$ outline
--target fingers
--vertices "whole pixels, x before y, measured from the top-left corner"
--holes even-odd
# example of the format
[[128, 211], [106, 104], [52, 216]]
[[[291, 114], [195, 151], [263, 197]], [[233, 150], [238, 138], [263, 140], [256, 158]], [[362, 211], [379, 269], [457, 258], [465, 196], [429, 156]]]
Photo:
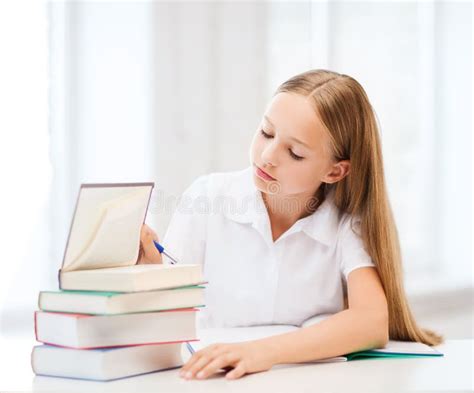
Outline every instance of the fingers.
[[232, 380], [233, 379], [237, 379], [241, 377], [245, 374], [245, 368], [242, 362], [238, 363], [235, 368], [231, 371], [226, 374], [226, 379]]
[[142, 239], [146, 238], [146, 237], [151, 235], [153, 240], [159, 241], [158, 237], [155, 231], [146, 224], [143, 224], [141, 228], [140, 237]]
[[189, 379], [193, 378], [204, 379], [224, 368], [232, 366], [238, 362], [239, 358], [236, 354], [217, 350], [207, 349], [200, 356], [197, 352], [193, 357], [182, 369], [179, 376]]
[[200, 358], [210, 354], [217, 350], [218, 348], [218, 344], [213, 344], [196, 352], [187, 362], [181, 369], [180, 374], [180, 376], [185, 376], [191, 369], [199, 360]]
[[195, 365], [201, 358], [206, 357], [211, 357], [215, 356], [218, 352], [222, 352], [223, 347], [219, 344], [212, 344], [196, 352], [186, 363], [180, 370], [180, 376], [185, 377], [187, 374]]
[[142, 245], [144, 252], [144, 258], [143, 258], [145, 263], [162, 263], [162, 259], [160, 253], [153, 242], [153, 238], [151, 234], [148, 234], [142, 244]]
[[205, 355], [199, 357], [193, 364], [186, 372], [184, 376], [186, 379], [190, 379], [194, 377], [198, 371], [199, 372], [205, 365], [207, 365], [211, 360], [212, 359]]
[[156, 248], [153, 241], [154, 240], [158, 241], [158, 237], [154, 231], [149, 227], [145, 224], [143, 224], [140, 234], [140, 251], [138, 260], [137, 264], [150, 263], [162, 263], [162, 258], [160, 252]]
[[264, 364], [264, 359], [258, 359], [262, 347], [258, 347], [255, 343], [230, 343], [228, 344], [213, 344], [195, 353], [182, 368], [179, 375], [188, 380], [193, 378], [204, 379], [222, 370], [227, 372], [226, 379], [230, 380], [239, 378], [246, 374], [270, 369], [272, 364]]
[[199, 370], [196, 370], [194, 374], [199, 379], [204, 379], [213, 374], [217, 372], [221, 369], [227, 366], [233, 366], [238, 359], [236, 355], [227, 353], [226, 354], [222, 354], [210, 362]]

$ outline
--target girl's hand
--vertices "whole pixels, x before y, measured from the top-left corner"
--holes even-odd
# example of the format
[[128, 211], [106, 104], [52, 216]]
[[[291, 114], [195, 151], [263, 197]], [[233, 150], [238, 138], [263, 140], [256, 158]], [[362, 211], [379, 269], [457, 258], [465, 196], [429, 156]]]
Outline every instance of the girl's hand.
[[140, 236], [140, 246], [137, 264], [151, 264], [155, 263], [157, 264], [162, 263], [162, 258], [160, 253], [154, 245], [153, 240], [159, 241], [156, 233], [149, 227], [145, 224], [142, 225]]
[[204, 379], [216, 373], [221, 369], [227, 369], [224, 371], [230, 371], [226, 375], [226, 379], [237, 379], [248, 373], [252, 373], [269, 370], [274, 364], [269, 351], [258, 341], [250, 341], [248, 342], [229, 344], [217, 344], [211, 345], [196, 352], [180, 370], [180, 377], [187, 379], [197, 378], [198, 379]]

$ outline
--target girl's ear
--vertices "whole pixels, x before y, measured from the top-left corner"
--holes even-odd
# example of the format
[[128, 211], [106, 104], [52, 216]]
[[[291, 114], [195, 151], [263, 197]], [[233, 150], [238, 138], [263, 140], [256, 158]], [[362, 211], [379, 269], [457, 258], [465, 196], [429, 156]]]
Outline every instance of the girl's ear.
[[329, 172], [323, 177], [322, 181], [330, 184], [335, 183], [341, 180], [349, 174], [350, 170], [350, 161], [348, 160], [341, 160], [331, 166], [330, 172]]

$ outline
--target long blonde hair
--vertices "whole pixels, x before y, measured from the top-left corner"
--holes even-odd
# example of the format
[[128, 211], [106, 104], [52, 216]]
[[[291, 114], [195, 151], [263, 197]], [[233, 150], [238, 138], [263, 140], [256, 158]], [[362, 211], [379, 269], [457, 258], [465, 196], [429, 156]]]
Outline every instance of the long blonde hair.
[[413, 317], [404, 290], [400, 248], [398, 235], [387, 194], [384, 175], [380, 138], [374, 111], [362, 86], [352, 77], [325, 70], [311, 70], [295, 76], [285, 82], [276, 90], [275, 94], [284, 92], [298, 94], [311, 99], [317, 114], [329, 132], [332, 140], [334, 158], [338, 160], [350, 160], [351, 166], [349, 174], [340, 181], [332, 185], [324, 184], [324, 196], [330, 189], [334, 190], [334, 201], [339, 210], [361, 218], [361, 236], [367, 251], [375, 264], [387, 298], [389, 315], [389, 338], [395, 340], [422, 342], [429, 345], [436, 345], [442, 342], [442, 337], [432, 331], [420, 328]]

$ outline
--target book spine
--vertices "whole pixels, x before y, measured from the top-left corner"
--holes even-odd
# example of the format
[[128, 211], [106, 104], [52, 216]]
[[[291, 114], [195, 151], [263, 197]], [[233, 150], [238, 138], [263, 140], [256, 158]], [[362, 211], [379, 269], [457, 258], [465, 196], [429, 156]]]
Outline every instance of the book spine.
[[33, 356], [34, 358], [35, 347], [33, 347], [33, 348], [30, 355], [30, 363], [32, 371], [36, 374], [36, 370], [34, 360]]
[[39, 341], [38, 339], [37, 322], [37, 311], [35, 311], [34, 316], [34, 322], [35, 338], [38, 342]]
[[193, 338], [191, 339], [182, 340], [176, 341], [152, 342], [148, 343], [135, 344], [115, 345], [109, 346], [87, 347], [77, 347], [60, 345], [43, 341], [39, 341], [43, 344], [61, 348], [72, 349], [85, 350], [104, 349], [132, 347], [144, 346], [153, 345], [176, 344], [184, 343], [189, 342], [196, 342], [201, 340], [198, 338]]
[[59, 269], [58, 272], [58, 279], [59, 289], [62, 290], [61, 277], [61, 269]]
[[165, 310], [161, 311], [156, 311], [159, 312], [196, 312], [200, 311], [199, 309], [195, 308], [176, 308], [174, 309]]

